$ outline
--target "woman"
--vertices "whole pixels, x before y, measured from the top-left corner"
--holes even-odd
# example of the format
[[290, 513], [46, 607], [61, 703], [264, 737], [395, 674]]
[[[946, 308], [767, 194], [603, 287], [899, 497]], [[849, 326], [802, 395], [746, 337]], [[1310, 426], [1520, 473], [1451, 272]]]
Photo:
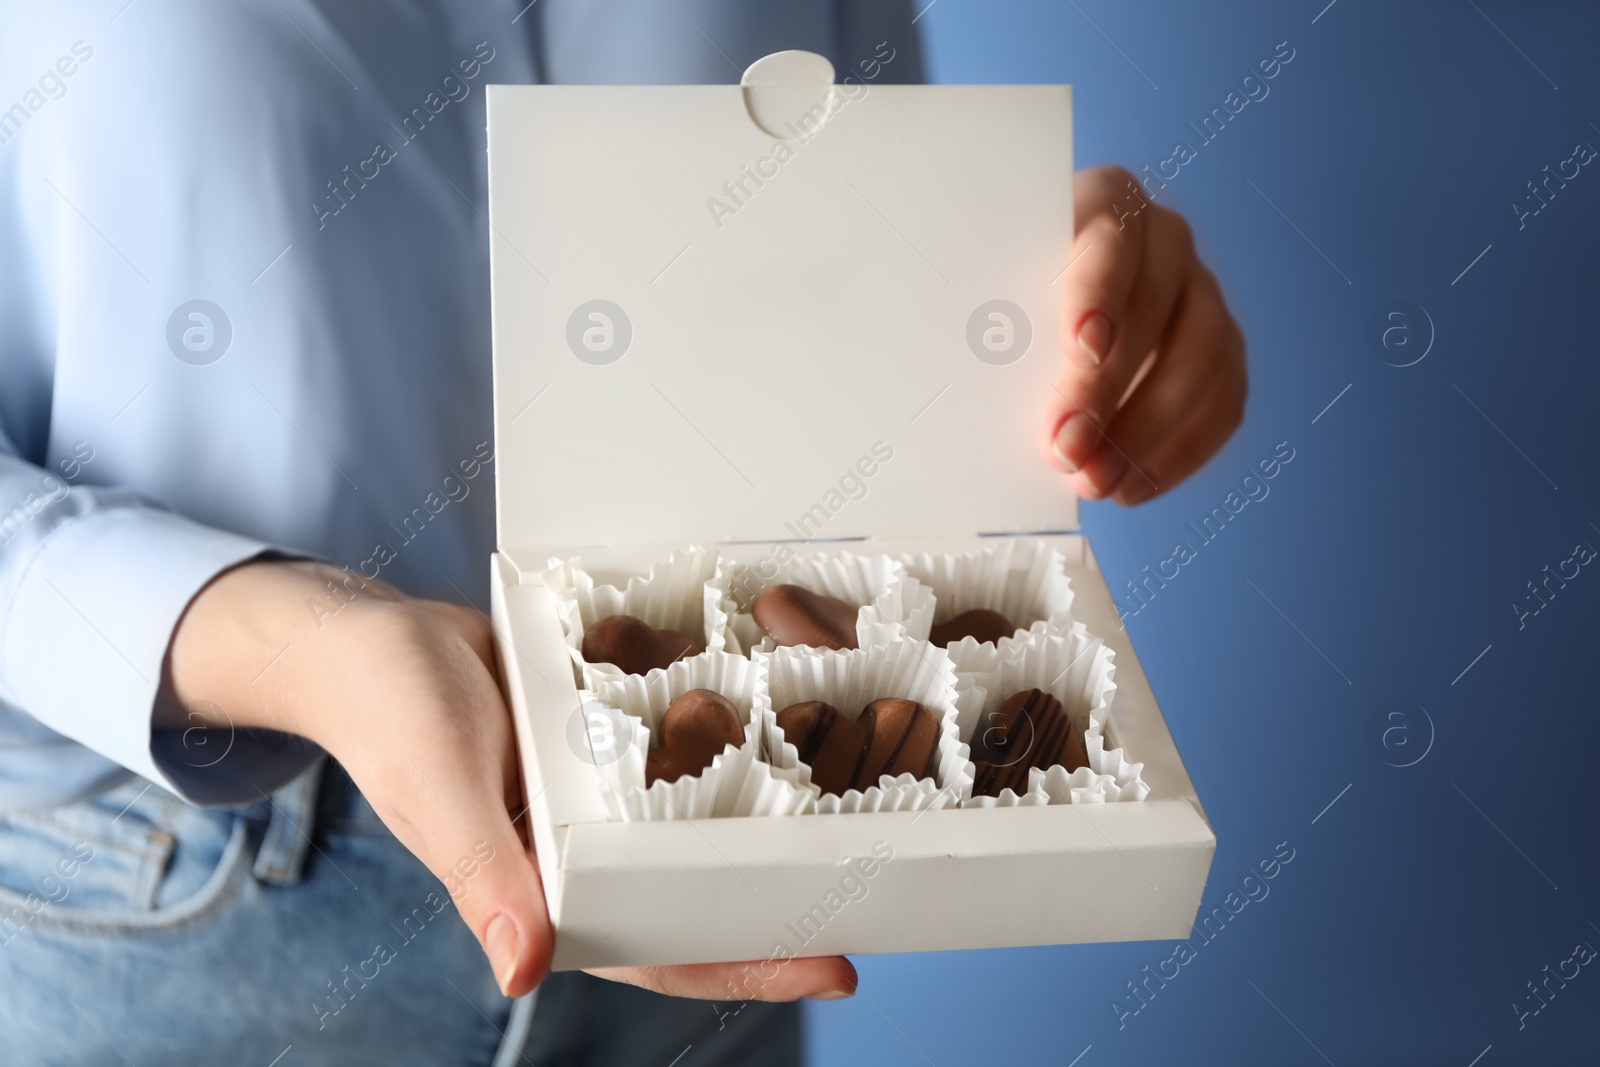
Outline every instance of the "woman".
[[[0, 649], [0, 1027], [19, 1062], [46, 1063], [798, 1063], [797, 998], [850, 996], [856, 974], [843, 958], [794, 960], [747, 1005], [722, 1003], [738, 965], [632, 969], [544, 980], [553, 942], [536, 869], [519, 835], [514, 743], [496, 679], [482, 583], [492, 545], [490, 359], [481, 87], [492, 82], [730, 82], [759, 55], [794, 46], [830, 55], [839, 70], [891, 43], [879, 81], [919, 81], [923, 72], [911, 5], [804, 0], [743, 6], [730, 0], [350, 3], [117, 0], [80, 10], [0, 14], [0, 68], [31, 78], [0, 123]], [[1067, 491], [1134, 505], [1179, 482], [1217, 450], [1239, 421], [1246, 392], [1242, 340], [1180, 217], [1150, 202], [1126, 172], [1100, 167], [1078, 175], [1078, 232], [1064, 286], [1062, 375], [1039, 441]]]

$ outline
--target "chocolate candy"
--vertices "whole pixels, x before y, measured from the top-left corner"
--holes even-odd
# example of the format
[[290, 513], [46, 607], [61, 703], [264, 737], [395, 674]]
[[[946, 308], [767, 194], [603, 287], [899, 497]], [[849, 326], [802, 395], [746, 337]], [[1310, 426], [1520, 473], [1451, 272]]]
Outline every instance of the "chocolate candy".
[[647, 785], [659, 780], [675, 783], [680, 777], [700, 774], [729, 745], [739, 746], [745, 740], [736, 707], [722, 695], [708, 689], [693, 689], [672, 700], [661, 719], [657, 731], [661, 743], [647, 752], [646, 775]]
[[985, 609], [975, 609], [964, 612], [941, 624], [932, 626], [929, 641], [936, 646], [945, 647], [970, 636], [981, 642], [993, 642], [1013, 635], [1017, 630], [1010, 621], [1000, 613]]
[[646, 674], [650, 669], [664, 668], [679, 659], [699, 654], [702, 650], [692, 639], [677, 631], [656, 629], [636, 618], [625, 615], [613, 615], [591, 625], [585, 632], [581, 649], [583, 657], [589, 663], [610, 663], [629, 674]]
[[841, 795], [850, 788], [864, 790], [877, 784], [881, 775], [897, 776], [906, 772], [922, 778], [934, 776], [940, 728], [937, 718], [919, 702], [896, 698], [882, 698], [869, 703], [853, 724], [832, 706], [818, 700], [792, 704], [778, 713], [777, 722], [787, 741], [796, 745], [801, 760], [811, 766], [812, 780], [825, 794]]
[[777, 724], [783, 731], [787, 741], [796, 745], [800, 760], [812, 768], [811, 780], [825, 793], [841, 795], [852, 786], [857, 764], [863, 752], [862, 740], [855, 727], [832, 706], [822, 701], [810, 701], [790, 705], [777, 714]]
[[976, 769], [974, 795], [997, 796], [1007, 787], [1020, 796], [1027, 790], [1029, 768], [1045, 769], [1058, 764], [1070, 772], [1088, 764], [1082, 733], [1075, 729], [1061, 702], [1052, 695], [1036, 689], [1015, 693], [996, 711], [987, 716], [987, 726], [973, 739], [972, 754]]
[[856, 776], [857, 788], [864, 789], [876, 783], [881, 775], [897, 776], [909, 772], [920, 778], [933, 776], [940, 730], [938, 720], [921, 703], [897, 698], [882, 698], [867, 704], [856, 724], [857, 731], [864, 735], [866, 748]]
[[856, 621], [859, 609], [855, 605], [790, 584], [781, 584], [764, 591], [752, 604], [752, 614], [757, 624], [780, 646], [804, 645], [832, 649], [857, 649]]

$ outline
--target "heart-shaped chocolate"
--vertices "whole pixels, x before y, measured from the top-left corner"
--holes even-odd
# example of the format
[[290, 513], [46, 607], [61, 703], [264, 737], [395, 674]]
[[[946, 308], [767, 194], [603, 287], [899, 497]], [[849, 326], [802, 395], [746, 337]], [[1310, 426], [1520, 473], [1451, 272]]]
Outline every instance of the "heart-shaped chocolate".
[[584, 659], [590, 663], [610, 663], [629, 674], [646, 674], [650, 669], [665, 668], [679, 659], [699, 654], [702, 650], [692, 639], [677, 631], [655, 629], [637, 618], [620, 614], [601, 619], [586, 629], [581, 650]]
[[936, 646], [945, 647], [970, 636], [981, 642], [993, 642], [1017, 632], [1011, 621], [998, 612], [986, 609], [973, 609], [957, 615], [946, 622], [932, 626], [929, 641]]
[[646, 785], [659, 781], [675, 782], [681, 777], [701, 774], [729, 744], [737, 747], [743, 743], [744, 737], [737, 709], [728, 699], [710, 689], [694, 689], [681, 694], [670, 703], [658, 724], [659, 745], [651, 748], [646, 755]]
[[824, 793], [838, 796], [852, 788], [865, 791], [886, 774], [892, 777], [909, 772], [922, 779], [934, 776], [940, 727], [938, 720], [922, 703], [898, 698], [881, 698], [867, 704], [854, 724], [825, 701], [809, 701], [789, 705], [777, 714], [777, 724], [788, 742], [796, 746], [800, 759], [811, 767], [811, 779]]
[[997, 797], [1003, 789], [1009, 788], [1020, 797], [1027, 790], [1030, 768], [1047, 769], [1058, 764], [1070, 772], [1088, 764], [1082, 732], [1075, 729], [1061, 702], [1056, 697], [1037, 688], [1012, 694], [999, 709], [985, 717], [987, 721], [973, 739], [972, 757], [976, 767], [974, 795]]
[[859, 608], [842, 600], [790, 584], [781, 584], [764, 591], [753, 603], [751, 612], [757, 624], [780, 646], [802, 645], [833, 649], [856, 649], [858, 645], [856, 624]]

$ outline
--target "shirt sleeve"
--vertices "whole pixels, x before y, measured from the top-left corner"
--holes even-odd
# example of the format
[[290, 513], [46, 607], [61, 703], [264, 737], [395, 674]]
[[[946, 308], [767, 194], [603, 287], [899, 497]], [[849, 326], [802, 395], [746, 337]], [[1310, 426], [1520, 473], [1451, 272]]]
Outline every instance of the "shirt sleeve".
[[[320, 749], [285, 735], [215, 726], [153, 727], [167, 652], [176, 624], [197, 592], [224, 570], [267, 553], [313, 556], [182, 514], [145, 476], [153, 466], [192, 472], [208, 461], [184, 429], [196, 421], [144, 352], [168, 344], [162, 329], [170, 307], [218, 274], [216, 263], [199, 259], [194, 229], [222, 214], [195, 193], [216, 166], [216, 150], [186, 152], [184, 145], [221, 127], [196, 128], [179, 106], [193, 91], [176, 77], [161, 40], [174, 26], [130, 16], [109, 36], [109, 12], [91, 7], [0, 17], [0, 68], [36, 72], [18, 107], [0, 115], [0, 388], [0, 710], [25, 714], [84, 747], [197, 803], [240, 803], [271, 793], [319, 757]], [[154, 108], [142, 132], [150, 158], [123, 149], [134, 94]], [[110, 402], [93, 420], [76, 410], [89, 397]], [[183, 370], [176, 351], [165, 358]]]
[[197, 803], [235, 803], [258, 798], [292, 778], [320, 754], [313, 747], [288, 743], [278, 735], [223, 726], [152, 730], [152, 719], [168, 645], [179, 618], [197, 592], [221, 571], [276, 549], [255, 539], [204, 526], [163, 509], [127, 490], [73, 486], [59, 474], [22, 461], [13, 454], [0, 454], [0, 500], [17, 501], [0, 519], [0, 697], [67, 737]]

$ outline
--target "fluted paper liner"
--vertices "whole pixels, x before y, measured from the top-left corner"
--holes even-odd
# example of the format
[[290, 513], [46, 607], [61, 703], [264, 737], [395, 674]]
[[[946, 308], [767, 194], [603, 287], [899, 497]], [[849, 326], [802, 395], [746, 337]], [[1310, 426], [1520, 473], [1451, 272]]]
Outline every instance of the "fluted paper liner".
[[1065, 570], [1065, 559], [1057, 548], [1045, 542], [1022, 538], [997, 538], [992, 546], [979, 551], [956, 554], [921, 553], [897, 557], [911, 577], [932, 590], [937, 600], [933, 622], [942, 623], [968, 610], [985, 609], [1000, 612], [1018, 628], [1015, 634], [998, 642], [981, 642], [969, 637], [947, 647], [959, 673], [993, 669], [997, 650], [1017, 645], [1044, 628], [1061, 629], [1068, 624], [1074, 594]]
[[969, 692], [983, 693], [981, 701], [963, 701], [963, 713], [975, 702], [979, 713], [959, 723], [961, 739], [969, 745], [986, 715], [998, 710], [1005, 700], [1018, 691], [1036, 688], [1049, 692], [1061, 701], [1075, 728], [1083, 732], [1089, 765], [1069, 774], [1062, 766], [1030, 771], [1027, 792], [1022, 798], [1006, 788], [998, 798], [970, 797], [965, 806], [980, 807], [1032, 805], [1042, 803], [1087, 803], [1146, 799], [1150, 789], [1142, 779], [1142, 764], [1129, 763], [1120, 748], [1107, 749], [1106, 729], [1114, 686], [1114, 652], [1078, 622], [1058, 630], [1048, 626], [1037, 627], [1021, 640], [1005, 643], [996, 652], [990, 669], [974, 676]]
[[[934, 809], [955, 806], [971, 794], [972, 773], [966, 749], [957, 736], [957, 713], [954, 670], [946, 653], [925, 642], [899, 641], [892, 644], [844, 651], [786, 648], [755, 656], [759, 669], [754, 706], [760, 723], [767, 759], [779, 772], [798, 771], [800, 779], [815, 795], [815, 812], [823, 814]], [[908, 773], [895, 778], [884, 777], [865, 791], [850, 789], [841, 796], [823, 794], [811, 781], [811, 768], [800, 761], [796, 745], [787, 740], [776, 722], [777, 712], [794, 703], [821, 699], [853, 722], [869, 702], [880, 697], [917, 700], [939, 719], [940, 729], [934, 778], [921, 780]]]
[[726, 580], [725, 595], [719, 606], [728, 618], [728, 646], [732, 651], [770, 652], [777, 644], [762, 631], [748, 611], [759, 592], [780, 584], [792, 584], [860, 606], [857, 619], [857, 643], [862, 649], [906, 637], [926, 640], [935, 608], [933, 592], [907, 575], [903, 567], [889, 557], [826, 552], [794, 557], [777, 567], [770, 579], [748, 566], [733, 568]]
[[624, 589], [598, 583], [582, 568], [580, 558], [551, 559], [542, 580], [555, 594], [568, 648], [584, 688], [594, 689], [603, 681], [626, 676], [620, 668], [608, 663], [588, 663], [582, 655], [582, 640], [589, 625], [619, 613], [634, 616], [654, 628], [676, 630], [694, 638], [706, 652], [723, 651], [726, 646], [726, 618], [722, 610], [720, 563], [716, 550], [692, 546], [674, 551], [666, 561], [653, 565], [647, 576], [630, 576]]
[[[620, 675], [600, 682], [595, 698], [633, 718], [635, 743], [621, 758], [600, 768], [601, 786], [612, 821], [642, 821], [797, 814], [811, 809], [815, 790], [800, 782], [797, 770], [778, 771], [761, 759], [760, 719], [753, 713], [757, 665], [746, 657], [713, 651], [643, 675]], [[738, 710], [745, 735], [742, 746], [728, 745], [701, 774], [646, 785], [646, 755], [664, 713], [674, 698], [699, 687], [715, 691], [727, 698]]]

